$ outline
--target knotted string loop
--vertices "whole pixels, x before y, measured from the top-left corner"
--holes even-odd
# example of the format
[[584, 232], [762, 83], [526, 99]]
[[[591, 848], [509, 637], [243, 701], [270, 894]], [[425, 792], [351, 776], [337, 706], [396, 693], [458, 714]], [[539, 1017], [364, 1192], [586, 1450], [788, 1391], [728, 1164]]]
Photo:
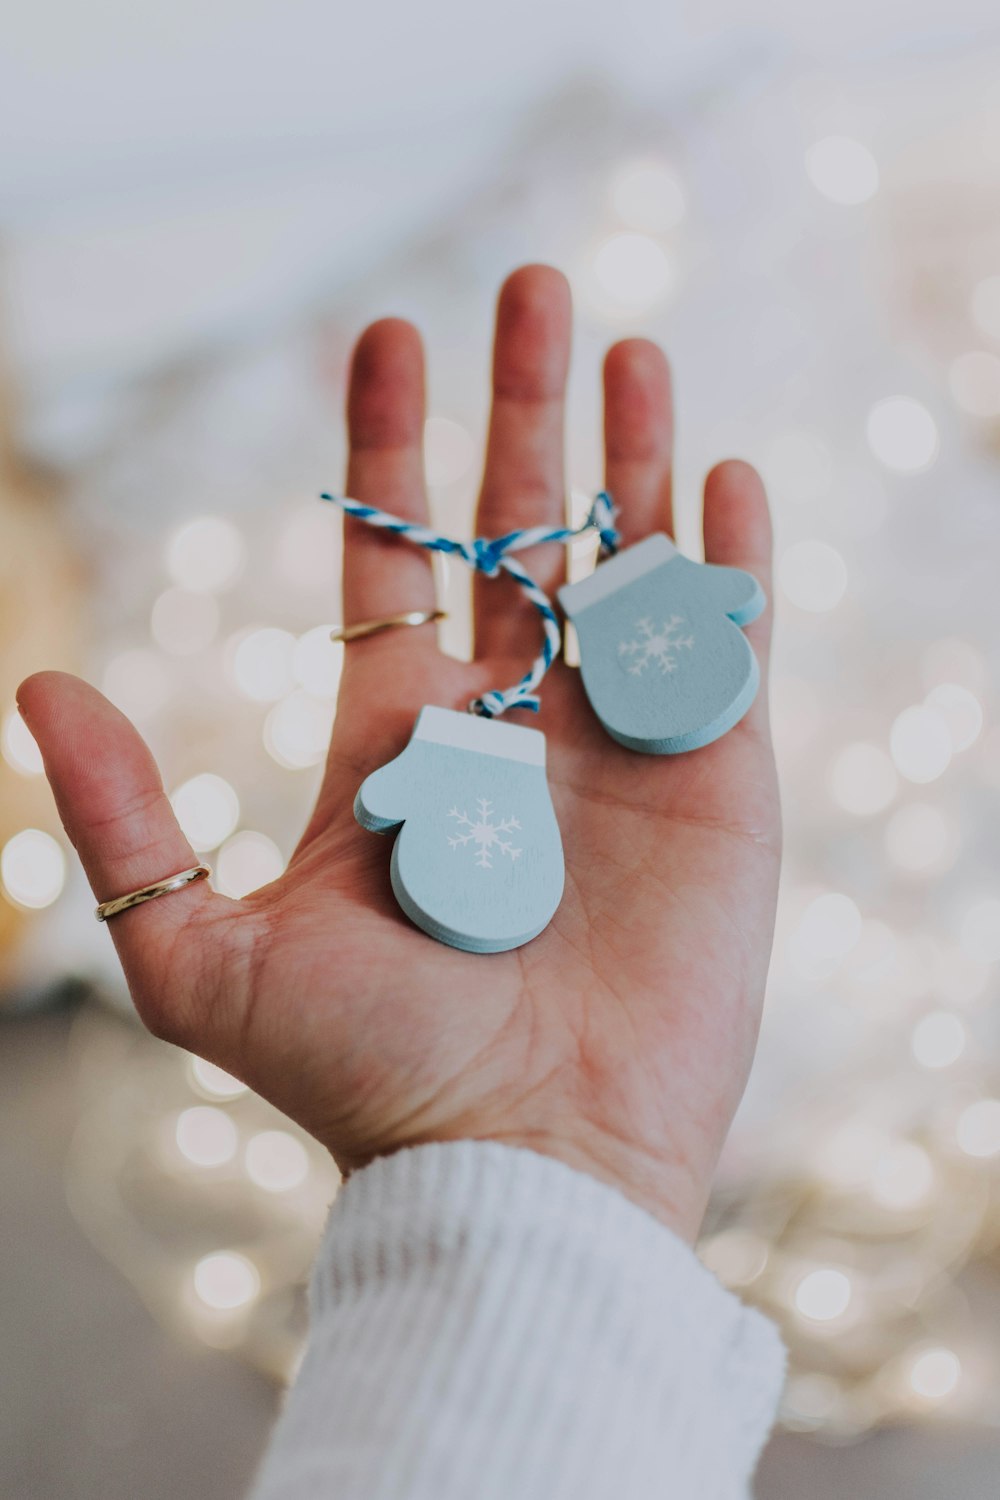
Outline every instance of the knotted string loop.
[[476, 538], [469, 543], [459, 543], [460, 554], [473, 568], [489, 578], [494, 578], [499, 575], [503, 553], [498, 543], [487, 538]]
[[469, 711], [487, 718], [498, 718], [513, 707], [537, 712], [541, 702], [535, 691], [559, 651], [561, 641], [559, 623], [551, 600], [511, 553], [548, 542], [567, 542], [594, 530], [597, 534], [602, 557], [616, 552], [621, 538], [614, 524], [618, 512], [608, 491], [599, 491], [584, 522], [577, 528], [540, 526], [515, 530], [495, 539], [479, 537], [467, 542], [457, 541], [416, 522], [410, 522], [350, 498], [323, 491], [321, 498], [338, 506], [345, 513], [372, 526], [389, 531], [431, 551], [459, 557], [483, 576], [494, 579], [503, 571], [511, 575], [542, 619], [543, 642], [541, 651], [519, 682], [505, 690], [492, 690], [471, 701]]

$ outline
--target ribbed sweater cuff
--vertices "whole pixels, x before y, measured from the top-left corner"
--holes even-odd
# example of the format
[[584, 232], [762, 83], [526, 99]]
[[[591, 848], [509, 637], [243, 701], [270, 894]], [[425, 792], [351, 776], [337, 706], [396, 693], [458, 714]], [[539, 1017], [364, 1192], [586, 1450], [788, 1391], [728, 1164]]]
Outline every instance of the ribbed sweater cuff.
[[724, 1290], [682, 1241], [616, 1190], [545, 1155], [492, 1142], [462, 1141], [414, 1147], [376, 1160], [346, 1181], [332, 1207], [312, 1282], [310, 1347], [254, 1493], [256, 1500], [496, 1500], [652, 1500], [732, 1500], [742, 1495], [770, 1426], [783, 1382], [784, 1352], [774, 1325]]

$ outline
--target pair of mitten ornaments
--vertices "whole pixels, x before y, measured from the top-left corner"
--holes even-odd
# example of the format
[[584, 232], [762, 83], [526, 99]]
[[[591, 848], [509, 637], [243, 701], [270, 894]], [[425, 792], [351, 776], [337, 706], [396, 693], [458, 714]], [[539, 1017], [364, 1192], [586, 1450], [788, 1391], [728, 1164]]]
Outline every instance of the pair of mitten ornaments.
[[[435, 939], [469, 952], [490, 953], [516, 948], [545, 929], [560, 903], [564, 881], [562, 843], [545, 776], [545, 740], [542, 732], [431, 705], [420, 711], [410, 742], [399, 756], [367, 777], [356, 795], [354, 814], [363, 828], [382, 834], [398, 830], [392, 853], [390, 882], [399, 905], [410, 920]], [[759, 616], [766, 602], [758, 581], [742, 570], [694, 562], [680, 554], [668, 536], [657, 532], [601, 564], [590, 577], [559, 589], [559, 601], [578, 632], [583, 686], [597, 716], [613, 740], [633, 751], [663, 756], [692, 751], [713, 742], [738, 723], [753, 702], [759, 682], [758, 661], [740, 628]]]

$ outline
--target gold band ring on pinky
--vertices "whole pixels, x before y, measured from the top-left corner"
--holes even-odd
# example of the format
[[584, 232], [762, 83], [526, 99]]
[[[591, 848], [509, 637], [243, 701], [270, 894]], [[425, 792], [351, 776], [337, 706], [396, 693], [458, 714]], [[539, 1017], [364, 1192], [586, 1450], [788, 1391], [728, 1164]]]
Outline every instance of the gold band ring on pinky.
[[209, 866], [201, 864], [117, 898], [102, 903], [95, 909], [95, 918], [102, 923], [128, 909], [174, 891], [180, 890], [190, 884], [210, 876], [212, 872]]
[[418, 626], [448, 618], [447, 612], [439, 609], [408, 611], [359, 623], [351, 626], [335, 627], [330, 633], [330, 641], [347, 643], [399, 627]]

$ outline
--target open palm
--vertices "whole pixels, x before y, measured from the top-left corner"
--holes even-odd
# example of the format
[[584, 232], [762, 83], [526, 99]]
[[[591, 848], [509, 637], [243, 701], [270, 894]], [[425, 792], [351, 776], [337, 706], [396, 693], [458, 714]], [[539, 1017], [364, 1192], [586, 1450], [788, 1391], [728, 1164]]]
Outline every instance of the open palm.
[[[498, 955], [471, 955], [438, 944], [406, 922], [389, 889], [389, 843], [359, 829], [351, 809], [361, 779], [402, 750], [423, 704], [462, 707], [479, 692], [517, 679], [537, 647], [537, 620], [512, 583], [476, 580], [476, 661], [464, 664], [439, 654], [432, 625], [375, 636], [348, 647], [327, 769], [314, 814], [284, 876], [238, 903], [199, 885], [121, 914], [109, 923], [139, 1014], [151, 1029], [234, 1072], [325, 1143], [345, 1172], [389, 1150], [430, 1140], [489, 1137], [552, 1154], [615, 1185], [688, 1239], [697, 1234], [713, 1169], [752, 1058], [770, 946], [779, 857], [779, 814], [764, 689], [739, 727], [708, 748], [675, 757], [640, 756], [611, 741], [592, 714], [577, 673], [558, 662], [544, 683], [538, 727], [547, 734], [549, 782], [566, 852], [567, 890], [550, 926], [528, 946]], [[195, 864], [146, 747], [132, 726], [94, 689], [64, 674], [42, 673], [23, 683], [18, 702], [40, 746], [63, 820], [101, 901]], [[550, 267], [517, 270], [500, 293], [494, 355], [494, 398], [477, 529], [484, 536], [564, 517], [563, 412], [571, 317], [567, 282]], [[417, 520], [427, 516], [422, 468], [423, 354], [413, 326], [389, 318], [369, 327], [355, 349], [350, 380], [348, 494]], [[671, 416], [668, 366], [656, 346], [634, 338], [614, 346], [605, 363], [606, 484], [619, 504], [625, 543], [670, 526]], [[350, 622], [434, 603], [427, 555], [350, 520], [345, 523], [344, 615]], [[715, 467], [705, 484], [704, 533], [708, 560], [750, 569], [768, 590], [770, 531], [763, 489], [753, 469], [733, 460]], [[559, 582], [560, 548], [525, 555], [526, 566], [549, 589]], [[766, 674], [769, 610], [748, 632]]]

